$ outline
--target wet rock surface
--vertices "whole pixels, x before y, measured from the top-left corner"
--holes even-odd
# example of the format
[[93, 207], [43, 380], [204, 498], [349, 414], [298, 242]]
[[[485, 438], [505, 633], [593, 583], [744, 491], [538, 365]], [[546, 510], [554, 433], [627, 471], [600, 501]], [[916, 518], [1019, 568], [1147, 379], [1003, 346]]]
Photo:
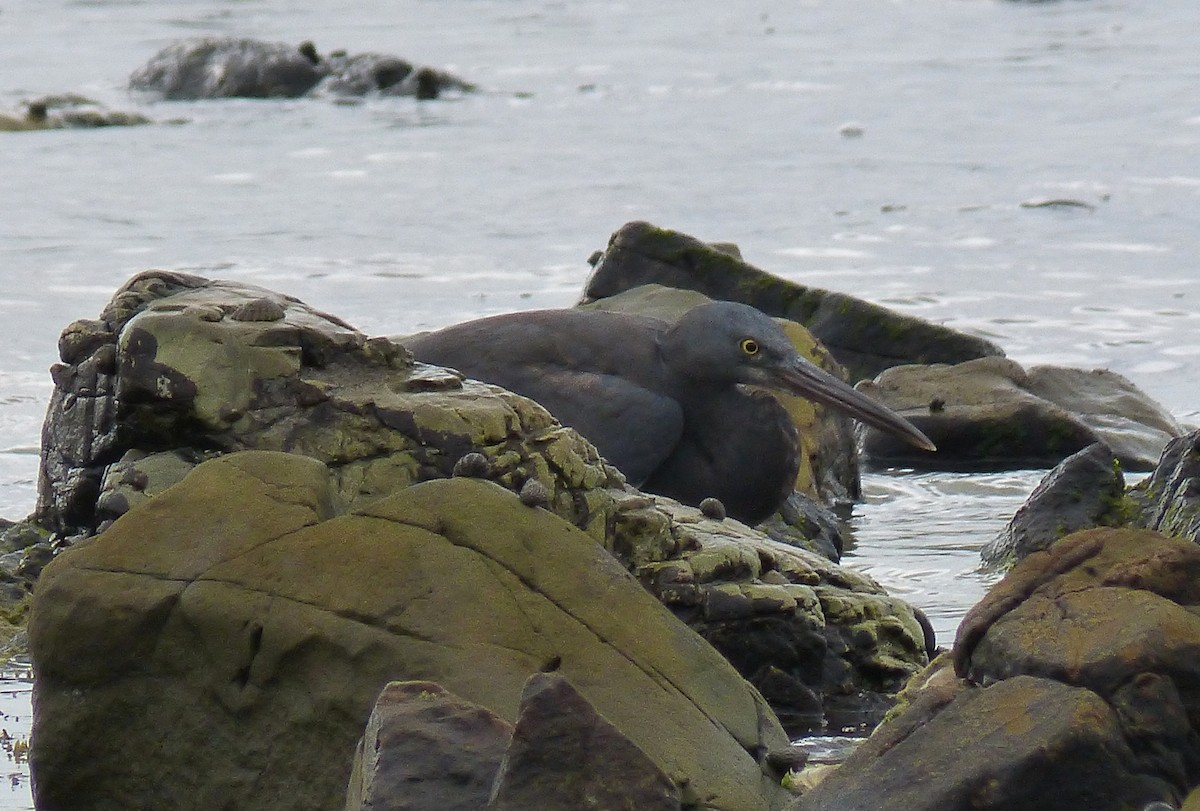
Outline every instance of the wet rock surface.
[[1167, 446], [1153, 474], [1133, 488], [1130, 495], [1138, 511], [1137, 525], [1200, 543], [1200, 429], [1171, 441]]
[[1131, 518], [1129, 506], [1125, 500], [1125, 479], [1117, 460], [1106, 445], [1095, 443], [1064, 460], [1042, 480], [1002, 532], [980, 551], [984, 566], [996, 568], [1008, 566], [1033, 552], [1047, 549], [1051, 544], [1076, 531], [1101, 526], [1122, 526]]
[[1175, 809], [1200, 778], [1200, 694], [1196, 690], [1200, 645], [1200, 586], [1200, 550], [1192, 543], [1142, 530], [1096, 529], [1077, 533], [1023, 559], [964, 619], [955, 644], [952, 667], [940, 661], [906, 690], [903, 709], [878, 728], [869, 740], [837, 771], [789, 807], [795, 811], [812, 809], [925, 808], [1022, 809], [1140, 809], [1158, 801]]
[[1126, 379], [1110, 371], [1047, 367], [1024, 368], [1007, 358], [989, 358], [952, 365], [906, 366], [890, 369], [859, 388], [910, 419], [938, 445], [938, 453], [915, 452], [874, 429], [866, 430], [862, 449], [870, 463], [882, 466], [910, 466], [926, 469], [975, 471], [1049, 467], [1099, 441], [1108, 446], [1126, 471], [1145, 471], [1153, 469], [1167, 441], [1184, 433], [1171, 416]]
[[712, 298], [744, 302], [774, 316], [790, 319], [806, 327], [848, 371], [851, 380], [872, 378], [885, 369], [901, 364], [957, 363], [974, 358], [1003, 355], [1002, 350], [985, 340], [838, 293], [800, 285], [777, 277], [741, 260], [740, 253], [644, 222], [630, 222], [615, 231], [597, 260], [585, 290], [585, 301], [603, 299], [642, 285], [653, 284], [698, 291]]

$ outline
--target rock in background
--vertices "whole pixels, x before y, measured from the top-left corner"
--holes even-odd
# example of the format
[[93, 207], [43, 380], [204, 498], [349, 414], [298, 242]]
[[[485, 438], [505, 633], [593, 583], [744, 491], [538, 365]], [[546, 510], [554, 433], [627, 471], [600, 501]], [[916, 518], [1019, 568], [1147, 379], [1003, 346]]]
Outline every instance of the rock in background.
[[1108, 446], [1126, 471], [1151, 471], [1168, 441], [1184, 433], [1171, 415], [1126, 379], [1110, 371], [1041, 366], [1026, 370], [1009, 359], [988, 358], [954, 365], [900, 366], [882, 373], [872, 382], [860, 384], [859, 389], [908, 417], [939, 446], [936, 454], [917, 454], [873, 428], [865, 431], [864, 452], [873, 464], [974, 471], [1051, 467], [1098, 441]]
[[688, 235], [642, 222], [629, 222], [612, 234], [606, 248], [594, 260], [594, 271], [585, 288], [585, 301], [600, 300], [647, 283], [697, 291], [711, 298], [744, 302], [770, 315], [795, 321], [808, 329], [848, 371], [851, 380], [873, 377], [885, 369], [903, 363], [957, 363], [975, 358], [1004, 355], [998, 347], [985, 340], [839, 293], [799, 285], [768, 273], [743, 261], [736, 249], [706, 243]]

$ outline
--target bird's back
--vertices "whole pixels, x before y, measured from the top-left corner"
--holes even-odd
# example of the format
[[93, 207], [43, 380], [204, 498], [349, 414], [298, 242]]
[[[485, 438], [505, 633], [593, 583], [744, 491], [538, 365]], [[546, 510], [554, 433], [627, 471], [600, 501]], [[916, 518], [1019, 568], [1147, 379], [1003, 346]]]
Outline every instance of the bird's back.
[[640, 484], [670, 453], [682, 431], [682, 415], [676, 402], [659, 391], [662, 378], [656, 347], [657, 337], [669, 327], [664, 322], [640, 316], [591, 310], [572, 309], [524, 312], [484, 318], [405, 340], [417, 361], [454, 368], [471, 378], [497, 385], [540, 402], [563, 424], [577, 429], [634, 484]]

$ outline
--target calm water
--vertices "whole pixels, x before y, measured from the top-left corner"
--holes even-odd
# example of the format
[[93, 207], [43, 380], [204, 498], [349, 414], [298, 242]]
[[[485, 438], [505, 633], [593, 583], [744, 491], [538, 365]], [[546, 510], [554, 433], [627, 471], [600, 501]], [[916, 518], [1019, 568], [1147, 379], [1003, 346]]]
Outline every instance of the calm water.
[[[1132, 379], [1186, 421], [1200, 421], [1200, 273], [1200, 76], [1193, 35], [1200, 27], [1200, 5], [1191, 0], [1016, 3], [993, 0], [793, 0], [742, 5], [703, 0], [651, 4], [514, 0], [334, 0], [316, 3], [287, 0], [0, 0], [0, 110], [47, 93], [79, 92], [121, 108], [189, 123], [105, 131], [0, 135], [0, 516], [21, 517], [33, 507], [38, 437], [58, 332], [70, 319], [95, 316], [116, 286], [139, 269], [165, 267], [257, 283], [298, 296], [375, 334], [407, 332], [497, 311], [570, 304], [580, 292], [587, 256], [626, 220], [645, 219], [708, 239], [737, 241], [750, 262], [794, 280], [848, 292], [994, 339], [1019, 361], [1112, 368]], [[200, 34], [226, 34], [392, 53], [457, 71], [489, 92], [431, 105], [394, 98], [347, 106], [323, 101], [141, 104], [122, 89], [128, 73], [170, 40]], [[930, 612], [944, 641], [987, 584], [973, 572], [977, 553], [1037, 481], [1037, 472], [988, 476], [880, 475], [869, 477], [867, 502], [857, 510], [853, 563]], [[1088, 206], [1027, 209], [1021, 202], [1073, 199]], [[20, 780], [11, 806], [29, 807]]]

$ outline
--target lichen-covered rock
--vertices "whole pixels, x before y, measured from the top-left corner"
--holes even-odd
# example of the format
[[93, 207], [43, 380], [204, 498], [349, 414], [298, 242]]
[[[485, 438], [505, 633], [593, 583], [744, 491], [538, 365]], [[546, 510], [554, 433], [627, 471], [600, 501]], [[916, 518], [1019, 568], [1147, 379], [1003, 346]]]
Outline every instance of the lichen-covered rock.
[[670, 515], [678, 550], [667, 559], [646, 562], [634, 570], [645, 586], [723, 654], [764, 694], [791, 735], [832, 726], [873, 727], [892, 704], [892, 697], [928, 660], [926, 627], [911, 606], [889, 595], [872, 579], [807, 550], [776, 542], [733, 521], [713, 521], [696, 509], [663, 501], [660, 507]]
[[860, 389], [907, 417], [939, 446], [937, 454], [917, 453], [879, 431], [866, 429], [862, 447], [869, 461], [877, 465], [972, 471], [1051, 467], [1097, 441], [1107, 445], [1127, 471], [1152, 470], [1165, 444], [1183, 431], [1169, 414], [1123, 377], [1105, 370], [1088, 371], [1058, 367], [1034, 367], [1027, 371], [1014, 361], [1002, 358], [987, 358], [954, 365], [902, 366], [885, 371], [873, 381], [859, 384]]
[[991, 342], [838, 293], [804, 286], [771, 275], [743, 261], [735, 251], [705, 243], [687, 235], [641, 222], [628, 223], [613, 233], [605, 250], [599, 255], [584, 294], [588, 300], [602, 299], [641, 285], [654, 284], [699, 291], [712, 298], [744, 302], [774, 316], [790, 319], [808, 328], [849, 371], [852, 380], [872, 378], [888, 367], [906, 363], [957, 363], [974, 358], [1003, 355], [1002, 351]]
[[295, 98], [314, 92], [326, 92], [341, 96], [361, 96], [369, 93], [412, 96], [421, 99], [434, 99], [449, 89], [464, 91], [474, 89], [470, 84], [446, 72], [414, 65], [397, 57], [371, 53], [356, 55], [337, 50], [324, 58], [310, 41], [297, 46], [233, 37], [204, 37], [184, 40], [168, 45], [130, 76], [130, 88], [153, 93], [166, 99], [265, 98]]
[[56, 385], [43, 430], [38, 520], [64, 536], [86, 535], [142, 497], [179, 480], [189, 467], [218, 453], [251, 448], [304, 454], [332, 465], [337, 473], [336, 501], [345, 506], [385, 494], [422, 480], [451, 475], [455, 462], [468, 452], [483, 453], [490, 461], [488, 477], [515, 490], [535, 478], [547, 488], [547, 505], [604, 541], [613, 503], [602, 487], [620, 487], [620, 474], [600, 461], [594, 449], [532, 402], [496, 388], [469, 382], [439, 369], [414, 365], [401, 347], [385, 339], [370, 339], [335, 317], [315, 311], [295, 299], [250, 286], [161, 271], [149, 271], [133, 278], [116, 294], [99, 319], [74, 322], [60, 340], [61, 363], [51, 371]]
[[839, 770], [791, 806], [791, 811], [875, 809], [993, 809], [997, 811], [1139, 811], [1158, 802], [1175, 809], [1200, 779], [1200, 554], [1196, 544], [1142, 530], [1104, 528], [1079, 532], [1021, 560], [962, 621], [950, 663], [934, 665], [905, 691], [905, 702]]
[[204, 462], [179, 484], [125, 514], [103, 533], [64, 552], [46, 569], [36, 588], [30, 631], [37, 694], [31, 762], [37, 805], [44, 808], [68, 807], [84, 795], [93, 809], [165, 808], [328, 809], [342, 804], [355, 746], [381, 687], [396, 679], [430, 680], [510, 721], [515, 718], [522, 687], [531, 673], [555, 668], [675, 782], [693, 787], [699, 808], [766, 811], [778, 800], [778, 782], [755, 758], [787, 741], [769, 708], [725, 660], [652, 597], [590, 537], [546, 510], [524, 506], [516, 495], [488, 482], [460, 477], [423, 483], [347, 511], [339, 505], [337, 469], [295, 454], [246, 452]]
[[537, 673], [525, 685], [511, 743], [505, 753], [487, 811], [576, 811], [581, 808], [597, 811], [680, 811], [682, 794], [688, 794], [690, 808], [697, 800], [690, 785], [678, 786], [645, 753], [606, 718], [562, 676], [556, 673]]
[[1133, 487], [1130, 495], [1140, 513], [1134, 522], [1139, 526], [1200, 543], [1200, 429], [1169, 442], [1152, 475]]
[[1062, 461], [1038, 485], [999, 535], [981, 550], [981, 561], [988, 567], [1006, 567], [1033, 552], [1045, 549], [1058, 540], [1076, 531], [1101, 526], [1122, 526], [1129, 520], [1131, 511], [1125, 496], [1125, 480], [1118, 462], [1107, 446], [1096, 443]]
[[495, 777], [512, 736], [513, 725], [485, 708], [457, 697], [431, 681], [411, 681], [387, 683], [374, 705], [363, 736], [358, 745], [346, 797], [345, 811], [480, 811], [488, 803]]

